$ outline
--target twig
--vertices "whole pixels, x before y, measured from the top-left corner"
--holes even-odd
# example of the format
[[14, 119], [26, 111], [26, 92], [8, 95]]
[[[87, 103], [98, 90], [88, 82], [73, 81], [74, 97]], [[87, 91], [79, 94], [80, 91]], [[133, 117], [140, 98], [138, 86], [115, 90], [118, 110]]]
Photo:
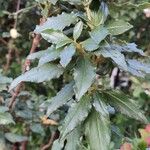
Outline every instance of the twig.
[[21, 144], [21, 150], [26, 150], [27, 149], [27, 145], [28, 141], [23, 141]]
[[[23, 83], [22, 81], [16, 88], [14, 93], [13, 94], [9, 104], [9, 109], [11, 110], [13, 106], [20, 91]], [[32, 42], [32, 47], [31, 45], [30, 53], [31, 53], [35, 52], [37, 47], [38, 47], [39, 43], [40, 43], [41, 37], [39, 34], [36, 34]], [[23, 69], [23, 73], [24, 73], [30, 69], [30, 60], [27, 59], [25, 62]], [[44, 23], [46, 20], [45, 18], [41, 18], [40, 21], [40, 25]]]
[[26, 12], [33, 8], [37, 6], [37, 4], [34, 5], [26, 8], [21, 9], [16, 12], [15, 12], [11, 14], [10, 12], [10, 15], [20, 15], [18, 14]]
[[8, 45], [7, 42], [8, 41], [6, 41], [2, 38], [0, 38], [0, 40], [3, 44], [7, 46]]
[[54, 130], [50, 138], [48, 143], [41, 148], [41, 150], [47, 150], [49, 147], [50, 149], [52, 145], [55, 140], [58, 139], [59, 135], [59, 131], [57, 129], [55, 132]]
[[[20, 8], [20, 6], [21, 0], [19, 0], [17, 1], [16, 12], [18, 12]], [[16, 14], [15, 19], [14, 28], [16, 29], [17, 26], [18, 14]]]
[[12, 149], [13, 150], [18, 150], [19, 148], [18, 149], [19, 144], [18, 143], [14, 143]]
[[23, 83], [21, 82], [16, 88], [14, 93], [12, 95], [10, 102], [8, 106], [10, 110], [11, 110], [14, 104], [19, 93], [21, 89]]
[[[32, 45], [30, 50], [30, 54], [35, 52], [39, 44], [41, 39], [41, 35], [40, 34], [36, 34], [34, 37], [33, 42], [32, 40]], [[30, 69], [30, 64], [31, 64], [30, 60], [26, 59], [24, 66], [24, 70], [27, 71]], [[40, 25], [41, 25], [47, 20], [45, 18], [41, 18], [40, 21]]]
[[[7, 53], [6, 58], [7, 62], [5, 68], [4, 69], [6, 73], [8, 69], [11, 64], [11, 63], [13, 56], [13, 52], [15, 51], [13, 46], [12, 46], [14, 42], [14, 39], [10, 39], [8, 43], [8, 55]], [[16, 11], [16, 12], [19, 11], [20, 7], [21, 0], [17, 0]], [[17, 14], [14, 18], [15, 22], [14, 20], [14, 29], [16, 29], [17, 25], [17, 21], [18, 17]]]
[[6, 55], [6, 64], [4, 68], [4, 69], [6, 73], [9, 68], [11, 64], [13, 57], [13, 55], [15, 52], [13, 44], [14, 41], [12, 40], [14, 39], [10, 40], [9, 41], [7, 46], [8, 48], [8, 53]]

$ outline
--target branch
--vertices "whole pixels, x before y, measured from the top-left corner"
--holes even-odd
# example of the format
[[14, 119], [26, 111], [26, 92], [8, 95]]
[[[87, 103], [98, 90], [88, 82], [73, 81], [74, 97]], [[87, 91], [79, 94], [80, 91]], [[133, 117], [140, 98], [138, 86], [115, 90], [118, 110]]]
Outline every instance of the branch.
[[18, 14], [26, 12], [33, 8], [37, 6], [37, 4], [34, 5], [26, 8], [25, 8], [18, 10], [18, 11], [11, 14], [9, 15], [15, 15], [13, 16], [18, 15], [20, 15]]
[[12, 93], [12, 96], [10, 102], [8, 106], [10, 110], [12, 109], [18, 95], [19, 94], [23, 83], [21, 82], [16, 88], [14, 93]]
[[47, 150], [49, 147], [50, 149], [52, 145], [55, 140], [58, 139], [59, 135], [59, 131], [57, 130], [55, 131], [53, 131], [48, 143], [41, 148], [41, 150]]
[[14, 143], [12, 149], [13, 150], [18, 150], [19, 148], [19, 144], [18, 143]]
[[23, 141], [21, 144], [21, 150], [26, 150], [27, 149], [27, 145], [28, 141]]
[[1, 42], [5, 45], [7, 46], [8, 45], [7, 42], [8, 41], [6, 41], [2, 38], [0, 36], [0, 42]]
[[[19, 0], [17, 1], [16, 12], [18, 12], [20, 8], [20, 6], [21, 0]], [[14, 28], [16, 29], [18, 17], [18, 13], [15, 18]]]
[[[9, 104], [9, 109], [13, 109], [12, 108], [15, 102], [17, 97], [20, 92], [23, 82], [21, 82], [16, 88], [14, 93], [13, 94]], [[34, 53], [36, 50], [36, 49], [38, 46], [40, 42], [41, 38], [40, 34], [36, 34], [34, 38], [33, 37], [32, 45], [30, 51], [30, 53]], [[31, 64], [30, 60], [27, 59], [25, 62], [23, 69], [23, 73], [24, 73], [30, 69], [30, 64]], [[41, 25], [47, 20], [45, 18], [41, 18], [40, 21], [40, 25]]]

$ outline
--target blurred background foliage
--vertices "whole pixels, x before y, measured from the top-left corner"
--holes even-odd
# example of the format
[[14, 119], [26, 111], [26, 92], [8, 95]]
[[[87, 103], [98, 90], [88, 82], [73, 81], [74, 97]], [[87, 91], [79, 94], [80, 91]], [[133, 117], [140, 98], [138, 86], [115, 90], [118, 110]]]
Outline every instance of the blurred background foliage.
[[[39, 105], [48, 97], [55, 95], [58, 90], [62, 87], [62, 82], [57, 80], [53, 80], [48, 83], [36, 84], [30, 83], [23, 87], [22, 91], [17, 98], [18, 103], [17, 104], [15, 110], [12, 115], [8, 112], [8, 108], [4, 106], [8, 104], [9, 98], [12, 96], [7, 91], [9, 85], [13, 78], [17, 77], [22, 71], [21, 67], [26, 57], [29, 53], [32, 41], [32, 32], [38, 23], [41, 16], [41, 12], [35, 1], [31, 0], [21, 0], [20, 7], [21, 12], [17, 16], [17, 20], [15, 13], [18, 0], [1, 0], [0, 3], [0, 128], [0, 150], [6, 150], [12, 146], [14, 147], [18, 145], [22, 147], [26, 144], [28, 147], [28, 149], [37, 149], [46, 143], [47, 143], [51, 134], [56, 128], [48, 125], [44, 125], [40, 117], [45, 113], [39, 109]], [[142, 3], [142, 0], [118, 0], [114, 9], [114, 4], [110, 5], [110, 16], [113, 18], [123, 18], [131, 23], [135, 27], [123, 35], [119, 36], [120, 40], [125, 40], [131, 43], [134, 42], [138, 45], [139, 48], [143, 49], [146, 54], [150, 55], [150, 18], [144, 13], [143, 9], [136, 9], [125, 4], [128, 2], [139, 5], [138, 4]], [[127, 118], [120, 114], [112, 114], [111, 119], [113, 123], [112, 129], [114, 132], [112, 139], [112, 146], [115, 142], [115, 148], [119, 148], [122, 143], [130, 141], [135, 136], [139, 137], [138, 128], [144, 128], [144, 125], [134, 120]], [[140, 102], [140, 106], [145, 112], [146, 117], [150, 120], [150, 77], [146, 77], [146, 81], [137, 78], [131, 77], [128, 74], [127, 77], [131, 82], [132, 86], [126, 90], [129, 94], [133, 95], [136, 100]], [[56, 120], [60, 120], [65, 113], [65, 107], [51, 117]], [[14, 39], [10, 36], [10, 31], [15, 25], [18, 33], [19, 33], [19, 37]], [[48, 46], [43, 40], [40, 45], [39, 44], [40, 49], [44, 49]], [[26, 137], [30, 137], [29, 138], [28, 144], [25, 143]], [[148, 0], [143, 0], [143, 2], [148, 2]], [[12, 124], [5, 126], [10, 123]]]

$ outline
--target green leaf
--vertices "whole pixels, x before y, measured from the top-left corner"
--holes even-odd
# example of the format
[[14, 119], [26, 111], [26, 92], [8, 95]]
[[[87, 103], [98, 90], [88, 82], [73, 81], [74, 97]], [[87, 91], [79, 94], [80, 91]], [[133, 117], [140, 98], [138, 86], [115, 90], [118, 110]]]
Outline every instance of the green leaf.
[[3, 76], [0, 74], [0, 84], [8, 84], [12, 82], [12, 78], [10, 78]]
[[104, 40], [109, 33], [107, 29], [106, 28], [102, 26], [99, 26], [95, 28], [95, 29], [91, 31], [90, 35], [93, 40], [94, 40], [97, 45], [103, 40]]
[[29, 108], [25, 108], [22, 110], [17, 110], [15, 113], [16, 116], [21, 118], [26, 119], [28, 120], [33, 118], [33, 113]]
[[11, 123], [15, 124], [14, 120], [13, 119], [11, 114], [7, 112], [3, 113], [0, 113], [0, 125], [4, 125], [11, 124]]
[[0, 91], [7, 90], [8, 83], [9, 85], [12, 81], [12, 78], [9, 78], [5, 76], [1, 75], [1, 71], [0, 74]]
[[126, 51], [127, 52], [134, 52], [140, 54], [140, 55], [145, 56], [144, 52], [142, 50], [138, 49], [136, 44], [134, 43], [128, 43], [128, 44], [123, 46], [122, 51], [122, 52]]
[[82, 32], [83, 28], [83, 22], [81, 21], [77, 23], [74, 28], [73, 33], [73, 38], [76, 40], [79, 38]]
[[76, 51], [76, 49], [74, 45], [73, 44], [69, 44], [71, 45], [65, 47], [63, 51], [61, 52], [60, 57], [60, 64], [64, 67], [66, 67], [68, 65]]
[[150, 74], [150, 64], [146, 64], [134, 59], [127, 59], [128, 69], [128, 71], [134, 75], [141, 77], [143, 77], [147, 74]]
[[[109, 120], [109, 113], [107, 109], [107, 106], [103, 100], [102, 98], [101, 100], [101, 95], [99, 93], [95, 93], [97, 94], [94, 94], [93, 99], [94, 99], [93, 106], [94, 106], [96, 111], [101, 115], [108, 120]], [[108, 122], [109, 124], [109, 121]]]
[[124, 20], [120, 20], [114, 21], [114, 20], [110, 22], [109, 23], [107, 26], [108, 31], [109, 29], [110, 34], [114, 35], [118, 35], [123, 33], [127, 31], [133, 27], [132, 25], [127, 22], [123, 21]]
[[85, 50], [91, 52], [89, 51], [93, 51], [99, 48], [99, 45], [97, 44], [96, 43], [92, 38], [88, 38], [88, 39], [82, 42], [81, 43], [83, 48], [85, 48]]
[[99, 48], [99, 45], [102, 40], [104, 40], [109, 33], [107, 29], [106, 28], [102, 26], [97, 26], [99, 27], [94, 27], [96, 28], [92, 30], [90, 34], [91, 38], [89, 38], [86, 40], [82, 42], [81, 43], [83, 47], [84, 49], [85, 47], [85, 50], [90, 52], [95, 50]]
[[72, 42], [72, 40], [66, 36], [66, 35], [59, 31], [49, 30], [44, 30], [41, 34], [44, 39], [51, 43], [56, 44], [56, 48], [59, 48], [66, 45], [67, 44], [68, 44]]
[[93, 106], [94, 106], [96, 111], [98, 112], [101, 119], [99, 120], [101, 120], [101, 124], [99, 125], [103, 126], [104, 130], [104, 132], [107, 132], [102, 134], [104, 135], [102, 135], [103, 137], [100, 142], [100, 144], [99, 142], [101, 148], [99, 149], [109, 149], [108, 146], [109, 148], [110, 140], [110, 126], [109, 113], [107, 109], [107, 106], [103, 100], [103, 98], [102, 100], [99, 93], [95, 93], [97, 94], [94, 94], [93, 99], [94, 99]]
[[78, 150], [79, 149], [80, 141], [80, 134], [81, 132], [79, 128], [75, 128], [70, 134], [69, 133], [66, 139], [67, 141], [65, 148], [65, 150]]
[[37, 123], [33, 123], [35, 124], [32, 124], [30, 128], [32, 131], [32, 132], [40, 134], [43, 136], [45, 135], [45, 133], [44, 128], [40, 125], [42, 124]]
[[65, 1], [69, 2], [69, 3], [74, 5], [74, 4], [78, 5], [82, 4], [82, 0], [63, 0], [61, 1]]
[[25, 136], [20, 135], [12, 133], [6, 133], [5, 136], [7, 140], [13, 143], [26, 141], [29, 139]]
[[69, 133], [79, 125], [83, 122], [88, 115], [89, 112], [91, 108], [90, 97], [87, 95], [86, 95], [82, 97], [79, 102], [74, 103], [74, 105], [70, 108], [66, 117], [65, 118], [61, 131], [61, 139], [64, 139], [68, 133]]
[[43, 4], [48, 1], [46, 0], [34, 0], [37, 2]]
[[0, 113], [3, 113], [9, 111], [9, 108], [5, 106], [0, 106]]
[[44, 56], [43, 54], [39, 60], [38, 66], [40, 66], [44, 64], [55, 60], [59, 58], [61, 50], [63, 50], [61, 48], [57, 49], [53, 46], [52, 46], [49, 48], [48, 49], [45, 53]]
[[52, 17], [48, 18], [46, 22], [42, 25], [40, 25], [36, 26], [36, 30], [35, 28], [34, 32], [39, 33], [43, 32], [45, 30], [49, 29], [58, 30], [62, 31], [65, 27], [69, 26], [77, 21], [77, 15], [73, 13], [67, 14], [68, 13], [63, 13], [55, 17]]
[[113, 3], [114, 6], [112, 6], [116, 9], [118, 7], [120, 9], [127, 7], [128, 8], [133, 8], [138, 9], [143, 11], [143, 9], [150, 8], [150, 2], [142, 2], [139, 4], [135, 4], [134, 2], [134, 4], [130, 2], [126, 2], [124, 3], [119, 4], [117, 3]]
[[63, 105], [68, 101], [71, 99], [72, 99], [72, 97], [74, 94], [73, 88], [74, 82], [72, 82], [68, 84], [58, 92], [56, 96], [48, 100], [41, 105], [41, 107], [45, 107], [46, 106], [48, 107], [47, 112], [47, 116], [48, 116], [53, 112]]
[[51, 52], [51, 48], [50, 46], [47, 50], [43, 50], [38, 52], [33, 53], [29, 55], [28, 55], [27, 59], [32, 60], [36, 59], [40, 59], [44, 54], [48, 54], [49, 52], [50, 50]]
[[145, 74], [137, 68], [133, 67], [135, 68], [130, 67], [130, 65], [128, 65], [128, 72], [135, 76], [144, 78], [145, 76]]
[[109, 91], [107, 92], [107, 91], [105, 92], [101, 95], [105, 95], [104, 96], [107, 100], [110, 103], [123, 114], [124, 114], [130, 117], [141, 121], [145, 123], [147, 123], [147, 120], [142, 111], [140, 110], [138, 105], [137, 102], [132, 100], [126, 96], [127, 95], [121, 92], [122, 93], [120, 93], [116, 91]]
[[138, 49], [136, 44], [134, 43], [127, 43], [129, 44], [120, 45], [114, 44], [110, 45], [111, 47], [111, 49], [116, 50], [116, 49], [121, 52], [128, 52], [129, 53], [131, 52], [134, 53], [132, 52], [136, 53], [141, 54], [139, 55], [145, 56], [144, 52], [142, 50]]
[[52, 146], [52, 150], [62, 150], [64, 144], [62, 142], [61, 143], [59, 139], [58, 139], [54, 141]]
[[43, 66], [37, 67], [34, 68], [18, 77], [11, 83], [9, 91], [10, 90], [11, 90], [16, 87], [19, 83], [24, 82], [34, 82], [39, 83], [45, 81], [50, 80], [54, 78], [58, 78], [63, 72], [63, 70], [60, 66], [53, 64], [44, 64]]
[[144, 2], [146, 3], [142, 3], [137, 5], [138, 9], [144, 10], [142, 9], [150, 8], [150, 2]]
[[58, 0], [49, 0], [54, 6], [56, 4]]
[[75, 88], [76, 98], [79, 100], [88, 90], [89, 88], [92, 84], [95, 78], [96, 74], [94, 71], [95, 70], [88, 58], [84, 57], [85, 58], [80, 58], [77, 63], [76, 68], [75, 66], [74, 72]]
[[103, 48], [96, 51], [95, 52], [96, 55], [98, 56], [103, 55], [103, 57], [107, 58], [111, 58], [120, 68], [126, 71], [129, 69], [127, 69], [127, 65], [124, 55], [117, 49], [112, 49], [111, 46], [108, 45], [108, 46], [103, 47]]
[[108, 150], [110, 145], [110, 129], [109, 125], [108, 121], [109, 122], [108, 118], [103, 117], [106, 115], [102, 116], [100, 112], [99, 114], [95, 109], [92, 109], [92, 111], [88, 117], [85, 123], [85, 135], [89, 143], [90, 147], [91, 150]]

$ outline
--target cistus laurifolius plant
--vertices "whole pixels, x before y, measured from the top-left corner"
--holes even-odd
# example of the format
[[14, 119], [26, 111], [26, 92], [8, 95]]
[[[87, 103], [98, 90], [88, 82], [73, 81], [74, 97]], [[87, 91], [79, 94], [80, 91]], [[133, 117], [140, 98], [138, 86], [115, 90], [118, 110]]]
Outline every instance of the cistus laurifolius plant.
[[[119, 35], [129, 30], [132, 30], [133, 26], [121, 18], [117, 18], [112, 16], [119, 7], [116, 2], [110, 1], [86, 0], [56, 0], [42, 1], [38, 0], [41, 6], [45, 5], [42, 9], [42, 15], [46, 18], [46, 22], [41, 25], [37, 25], [34, 31], [35, 34], [40, 34], [42, 38], [46, 40], [51, 45], [46, 49], [29, 55], [27, 59], [32, 60], [39, 59], [38, 65], [15, 79], [10, 86], [10, 91], [16, 87], [20, 82], [34, 82], [39, 83], [61, 78], [63, 85], [55, 96], [45, 101], [40, 107], [45, 110], [46, 114], [44, 114], [48, 117], [58, 109], [64, 105], [68, 105], [69, 108], [64, 119], [59, 124], [60, 137], [53, 144], [52, 150], [61, 150], [62, 148], [68, 150], [86, 149], [97, 150], [109, 150], [110, 148], [111, 135], [110, 108], [114, 108], [116, 112], [119, 112], [130, 117], [142, 121], [144, 124], [148, 122], [143, 113], [139, 108], [139, 105], [126, 94], [117, 90], [111, 89], [107, 81], [111, 72], [114, 67], [118, 67], [122, 71], [127, 72], [133, 76], [144, 78], [146, 74], [150, 73], [150, 65], [138, 60], [139, 56], [144, 60], [146, 57], [143, 51], [137, 48], [136, 43], [128, 43], [119, 39]], [[127, 6], [134, 7], [137, 9], [142, 9], [147, 7], [150, 3], [145, 3], [137, 5], [128, 3]], [[54, 13], [50, 14], [52, 10]]]

